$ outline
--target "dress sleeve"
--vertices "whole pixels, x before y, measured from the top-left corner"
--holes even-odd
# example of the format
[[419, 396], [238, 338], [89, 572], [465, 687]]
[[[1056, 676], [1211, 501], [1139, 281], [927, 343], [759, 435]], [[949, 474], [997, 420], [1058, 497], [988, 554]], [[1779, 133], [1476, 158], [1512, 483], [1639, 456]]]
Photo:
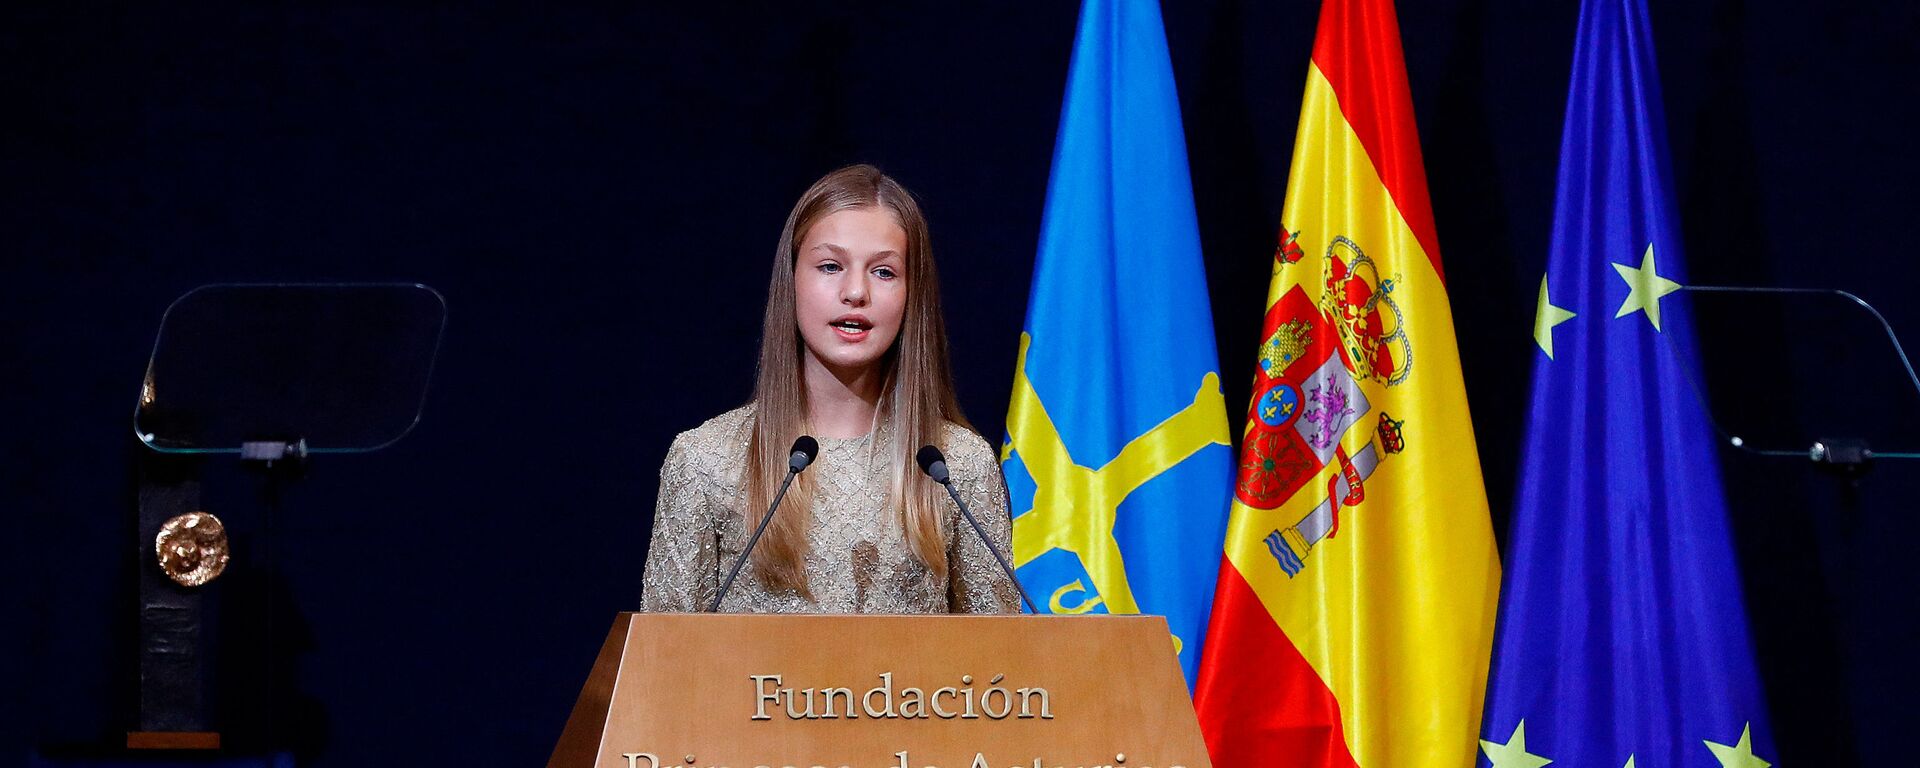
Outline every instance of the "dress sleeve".
[[691, 450], [684, 435], [672, 443], [661, 470], [659, 490], [643, 576], [641, 609], [648, 612], [691, 612], [704, 610], [716, 591], [718, 578], [716, 560], [719, 531], [713, 523], [706, 478], [692, 467]]
[[[949, 576], [949, 611], [953, 613], [1018, 613], [1021, 609], [1017, 590], [993, 555], [983, 545], [980, 538], [949, 499], [943, 499], [950, 511]], [[980, 436], [958, 429], [958, 438], [950, 440], [949, 468], [954, 488], [965, 501], [987, 536], [1001, 554], [1011, 559], [1011, 523], [1007, 490], [992, 450]]]

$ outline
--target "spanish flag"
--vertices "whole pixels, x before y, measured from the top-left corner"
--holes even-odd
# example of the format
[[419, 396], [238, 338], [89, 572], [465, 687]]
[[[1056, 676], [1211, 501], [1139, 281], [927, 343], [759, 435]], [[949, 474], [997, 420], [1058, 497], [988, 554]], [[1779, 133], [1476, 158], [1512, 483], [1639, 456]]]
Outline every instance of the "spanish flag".
[[1498, 594], [1499, 567], [1465, 394], [1394, 11], [1390, 0], [1325, 0], [1316, 34], [1276, 252], [1221, 570], [1196, 690], [1196, 705], [1214, 763], [1223, 766], [1461, 766], [1473, 763]]

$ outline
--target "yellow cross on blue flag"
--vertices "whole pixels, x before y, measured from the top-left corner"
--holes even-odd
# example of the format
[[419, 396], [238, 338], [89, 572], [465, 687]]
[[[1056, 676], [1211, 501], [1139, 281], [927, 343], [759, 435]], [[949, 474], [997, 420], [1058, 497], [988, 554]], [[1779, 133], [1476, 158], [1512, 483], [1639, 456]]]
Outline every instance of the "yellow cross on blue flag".
[[1503, 768], [1569, 765], [1766, 768], [1773, 753], [1766, 704], [1756, 674], [1709, 420], [1686, 375], [1696, 342], [1684, 291], [1680, 230], [1674, 209], [1659, 85], [1645, 0], [1586, 0], [1582, 10], [1565, 121], [1552, 241], [1535, 303], [1535, 374], [1480, 744], [1486, 765]]
[[1233, 465], [1177, 96], [1158, 5], [1154, 0], [1087, 0], [1082, 9], [1067, 84], [1002, 456], [1014, 513], [1014, 558], [1020, 579], [1044, 609], [1056, 613], [1144, 613], [1166, 615], [1191, 687], [1212, 601], [1230, 498]]

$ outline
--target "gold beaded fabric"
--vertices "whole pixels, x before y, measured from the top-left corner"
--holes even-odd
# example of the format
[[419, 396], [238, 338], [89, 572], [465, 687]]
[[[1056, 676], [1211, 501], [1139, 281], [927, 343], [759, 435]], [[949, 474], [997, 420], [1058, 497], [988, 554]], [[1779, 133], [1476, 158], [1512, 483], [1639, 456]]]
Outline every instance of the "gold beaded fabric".
[[[940, 493], [949, 574], [942, 580], [916, 559], [907, 540], [900, 514], [886, 503], [892, 458], [875, 455], [876, 440], [883, 449], [892, 432], [885, 424], [874, 434], [852, 439], [819, 438], [820, 454], [807, 471], [815, 485], [806, 569], [811, 600], [792, 592], [772, 592], [763, 585], [750, 558], [718, 610], [733, 613], [1010, 613], [1019, 611], [1017, 590], [948, 497]], [[658, 499], [642, 584], [642, 609], [649, 612], [704, 611], [751, 534], [741, 504], [746, 449], [753, 410], [751, 405], [727, 412], [675, 438], [662, 466]], [[953, 485], [1001, 553], [1010, 553], [1011, 524], [1005, 487], [990, 444], [971, 431], [948, 422], [941, 437]], [[794, 497], [790, 496], [777, 514], [789, 513]]]

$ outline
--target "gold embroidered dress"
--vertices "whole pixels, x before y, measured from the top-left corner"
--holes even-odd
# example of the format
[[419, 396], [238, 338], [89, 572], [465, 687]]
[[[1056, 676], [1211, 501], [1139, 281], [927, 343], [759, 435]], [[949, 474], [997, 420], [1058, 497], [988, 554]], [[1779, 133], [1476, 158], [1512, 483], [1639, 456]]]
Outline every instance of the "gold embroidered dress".
[[[874, 454], [875, 439], [884, 447], [892, 432], [885, 424], [875, 434], [849, 439], [819, 438], [820, 454], [806, 472], [815, 483], [806, 570], [812, 601], [793, 593], [769, 592], [757, 578], [750, 558], [718, 610], [726, 613], [1002, 613], [1019, 611], [1017, 591], [943, 490], [939, 495], [947, 545], [948, 575], [941, 580], [913, 557], [899, 513], [886, 504], [891, 458]], [[752, 405], [730, 411], [676, 437], [663, 463], [659, 494], [643, 580], [643, 611], [704, 611], [751, 533], [740, 507]], [[1010, 553], [1011, 524], [1006, 493], [990, 444], [972, 432], [949, 422], [942, 439], [953, 485], [1002, 553]], [[790, 513], [791, 495], [777, 514]]]

